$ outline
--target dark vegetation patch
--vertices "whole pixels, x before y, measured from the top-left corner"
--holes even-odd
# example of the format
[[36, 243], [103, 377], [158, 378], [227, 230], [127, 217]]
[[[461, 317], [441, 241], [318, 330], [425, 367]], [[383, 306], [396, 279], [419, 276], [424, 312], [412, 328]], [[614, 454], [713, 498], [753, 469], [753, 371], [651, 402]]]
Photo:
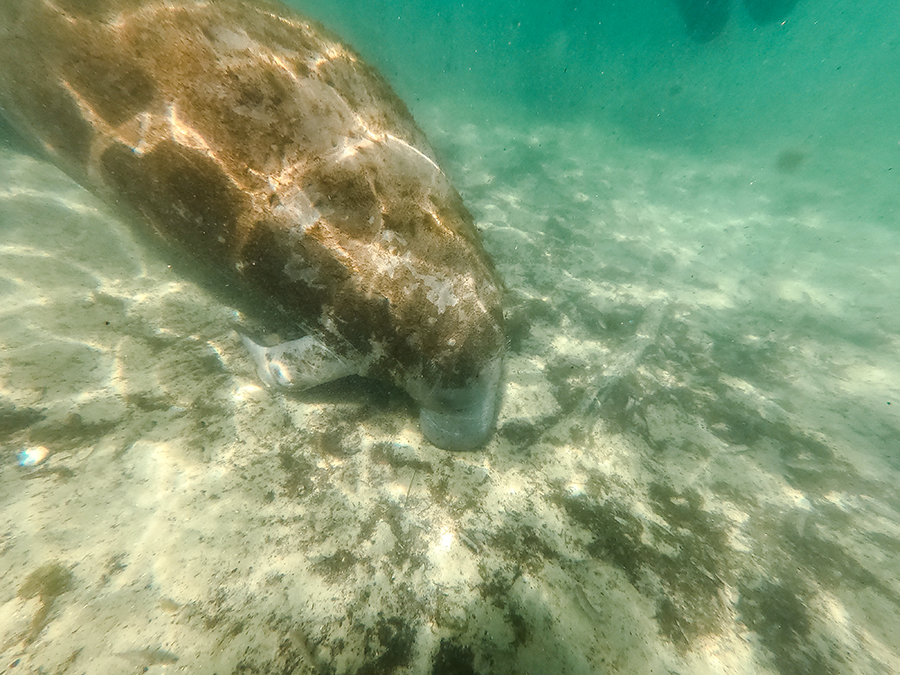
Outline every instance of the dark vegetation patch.
[[282, 447], [278, 453], [279, 463], [287, 475], [283, 484], [286, 494], [290, 497], [304, 497], [311, 494], [315, 487], [314, 477], [318, 470], [316, 466], [300, 451], [295, 448]]
[[125, 401], [128, 406], [134, 407], [143, 412], [154, 412], [165, 411], [172, 407], [172, 403], [164, 397], [160, 396], [154, 396], [141, 393], [142, 394], [126, 394]]
[[30, 408], [18, 408], [12, 404], [0, 404], [0, 440], [4, 441], [12, 436], [16, 433], [40, 421], [45, 418], [45, 412]]
[[281, 632], [284, 636], [279, 645], [278, 651], [274, 662], [266, 664], [264, 669], [254, 668], [253, 672], [259, 672], [267, 674], [278, 673], [282, 675], [305, 673], [310, 672], [310, 666], [316, 675], [334, 675], [336, 671], [332, 664], [324, 662], [317, 657], [314, 649], [315, 645], [307, 637], [300, 626], [294, 625], [292, 617], [282, 617], [272, 622], [273, 629]]
[[537, 425], [524, 420], [513, 420], [508, 422], [498, 429], [498, 434], [507, 440], [514, 446], [521, 448], [530, 446], [537, 442], [545, 430], [551, 427], [555, 418]]
[[755, 508], [758, 504], [758, 499], [752, 494], [731, 483], [724, 481], [716, 481], [709, 487], [717, 494], [739, 506], [746, 508]]
[[776, 669], [783, 675], [833, 675], [841, 671], [831, 659], [817, 650], [808, 643], [812, 625], [806, 599], [807, 595], [798, 582], [793, 580], [775, 581], [766, 580], [754, 586], [742, 588], [737, 607], [743, 621], [748, 627], [759, 635], [762, 642], [771, 654]]
[[676, 644], [686, 647], [693, 638], [718, 629], [723, 608], [720, 594], [725, 582], [722, 576], [730, 576], [726, 556], [729, 549], [724, 527], [703, 509], [703, 500], [696, 491], [688, 489], [679, 494], [668, 485], [654, 483], [649, 487], [650, 504], [656, 514], [664, 519], [670, 527], [665, 529], [654, 526], [653, 531], [654, 538], [674, 548], [676, 552], [671, 554], [654, 551], [653, 570], [660, 576], [670, 593], [671, 608], [660, 607], [659, 616], [664, 631]]
[[512, 353], [520, 353], [524, 351], [524, 345], [531, 336], [533, 327], [542, 323], [553, 325], [558, 325], [560, 321], [560, 313], [553, 303], [543, 298], [522, 296], [509, 300], [504, 319], [504, 325], [508, 348]]
[[608, 341], [619, 341], [633, 336], [647, 308], [635, 305], [616, 305], [605, 308], [596, 307], [586, 296], [572, 294], [569, 298], [572, 308], [573, 315], [578, 317], [579, 321], [587, 330], [590, 335], [599, 336]]
[[625, 508], [611, 500], [604, 502], [597, 502], [582, 496], [573, 496], [567, 493], [561, 493], [557, 499], [569, 516], [593, 535], [594, 539], [588, 546], [588, 551], [592, 556], [609, 562], [623, 571], [632, 585], [639, 584], [643, 565], [647, 562], [646, 546], [642, 544], [643, 524]]
[[[583, 495], [575, 496], [560, 490], [554, 499], [574, 521], [590, 532], [594, 539], [586, 547], [592, 557], [608, 562], [622, 570], [632, 585], [642, 592], [653, 586], [646, 582], [653, 577], [658, 578], [665, 590], [661, 596], [654, 599], [657, 604], [657, 617], [662, 633], [681, 649], [687, 649], [696, 638], [714, 632], [720, 627], [724, 610], [720, 591], [731, 574], [726, 558], [727, 542], [724, 528], [704, 510], [702, 498], [691, 489], [679, 494], [668, 485], [651, 484], [650, 489], [650, 507], [668, 524], [665, 528], [652, 524], [647, 526], [624, 506], [611, 499], [600, 502]], [[648, 538], [665, 545], [658, 547], [643, 542]]]
[[423, 538], [416, 536], [417, 529], [410, 529], [408, 515], [403, 506], [392, 500], [383, 499], [373, 508], [369, 517], [360, 527], [359, 540], [363, 541], [371, 538], [378, 523], [383, 521], [388, 525], [395, 539], [395, 544], [388, 557], [391, 566], [395, 569], [416, 569], [424, 567], [427, 563], [427, 547]]
[[522, 569], [518, 566], [511, 570], [499, 568], [489, 568], [483, 563], [479, 566], [482, 580], [478, 587], [480, 593], [483, 599], [491, 601], [495, 606], [500, 607], [504, 605], [509, 591], [522, 574]]
[[[692, 389], [681, 387], [658, 392], [644, 398], [632, 410], [632, 415], [653, 403], [672, 402], [680, 409], [699, 418], [711, 432], [730, 445], [753, 447], [762, 451], [772, 448], [776, 449], [782, 461], [782, 470], [793, 486], [810, 495], [820, 496], [835, 490], [846, 491], [857, 494], [878, 490], [878, 486], [860, 475], [852, 465], [838, 458], [830, 445], [793, 426], [788, 421], [767, 419], [757, 410], [736, 399], [732, 391], [716, 379], [708, 382], [707, 391], [700, 390], [701, 383], [695, 382]], [[654, 445], [659, 451], [666, 448]], [[635, 429], [640, 431], [640, 426], [636, 424]]]
[[642, 411], [649, 401], [646, 397], [646, 391], [635, 374], [631, 373], [617, 380], [602, 392], [591, 408], [591, 412], [606, 422], [607, 430], [611, 433], [637, 432], [652, 446], [647, 431], [646, 423], [641, 419], [636, 419], [636, 414]]
[[202, 441], [209, 442], [221, 437], [223, 433], [222, 423], [230, 419], [231, 411], [222, 403], [203, 396], [198, 396], [190, 403], [189, 408], [195, 425], [201, 429], [205, 430], [202, 437]]
[[513, 647], [519, 647], [523, 646], [530, 640], [531, 634], [531, 628], [525, 617], [521, 612], [518, 604], [510, 603], [507, 607], [507, 619], [513, 631]]
[[18, 596], [25, 599], [39, 598], [42, 606], [35, 612], [27, 635], [25, 639], [25, 644], [33, 642], [47, 625], [53, 605], [57, 597], [72, 590], [74, 583], [74, 578], [71, 572], [61, 564], [53, 562], [43, 565], [30, 574], [23, 582], [18, 589]]
[[502, 552], [530, 572], [537, 572], [542, 568], [546, 560], [559, 560], [559, 554], [550, 546], [536, 529], [530, 525], [524, 525], [512, 523], [503, 525], [490, 536], [489, 543], [491, 547]]
[[[359, 452], [361, 448], [354, 440], [354, 432], [361, 423], [374, 424], [387, 435], [396, 435], [402, 427], [404, 418], [416, 415], [417, 411], [411, 398], [404, 392], [395, 387], [366, 378], [350, 376], [301, 391], [285, 391], [284, 395], [306, 403], [332, 404], [323, 414], [323, 431], [310, 430], [305, 433], [305, 443], [326, 456], [346, 458]], [[378, 452], [382, 454], [388, 450], [382, 447]]]
[[[338, 406], [324, 414], [316, 428], [308, 428], [299, 431], [301, 444], [304, 450], [296, 450], [293, 454], [309, 453], [311, 457], [338, 458], [343, 459], [353, 456], [362, 450], [355, 432], [360, 421], [366, 418], [366, 411], [358, 406]], [[285, 421], [285, 427], [293, 428], [292, 422], [286, 416]]]
[[226, 377], [230, 376], [231, 372], [225, 365], [217, 354], [204, 350], [198, 354], [192, 352], [191, 357], [194, 363], [193, 368], [196, 369], [197, 374], [203, 376], [212, 376], [217, 375]]
[[777, 340], [761, 340], [750, 344], [738, 342], [733, 334], [714, 334], [709, 336], [712, 341], [711, 348], [708, 354], [711, 361], [706, 363], [720, 375], [723, 371], [733, 376], [759, 385], [776, 386], [784, 383], [783, 365], [786, 348]]
[[356, 675], [388, 675], [400, 668], [408, 666], [411, 660], [415, 643], [415, 630], [410, 624], [398, 617], [381, 618], [377, 622], [375, 626], [366, 629], [366, 636], [365, 657], [368, 661], [357, 671]]
[[474, 658], [471, 648], [453, 642], [445, 638], [441, 640], [440, 646], [432, 661], [432, 675], [480, 675], [474, 668]]
[[431, 473], [433, 469], [430, 463], [419, 459], [417, 455], [406, 446], [393, 442], [377, 442], [373, 446], [370, 452], [370, 456], [374, 462], [388, 465], [395, 469], [409, 468], [426, 473]]
[[48, 563], [38, 568], [25, 579], [18, 589], [18, 596], [27, 599], [38, 597], [45, 601], [56, 597], [71, 590], [73, 585], [73, 576], [69, 570], [57, 563]]
[[455, 517], [460, 517], [466, 512], [480, 508], [484, 494], [484, 476], [478, 472], [455, 462], [451, 456], [447, 455], [441, 463], [439, 470], [427, 478], [427, 486], [432, 503], [447, 507]]
[[128, 564], [124, 561], [128, 558], [125, 553], [120, 553], [109, 557], [104, 567], [104, 571], [101, 577], [101, 582], [105, 584], [114, 576], [125, 570]]
[[352, 375], [303, 390], [289, 390], [287, 394], [301, 401], [356, 404], [363, 410], [352, 413], [358, 417], [365, 414], [369, 410], [395, 410], [403, 408], [415, 409], [415, 404], [406, 392], [386, 382], [355, 375]]
[[354, 567], [359, 560], [352, 552], [346, 549], [342, 549], [331, 555], [320, 559], [316, 561], [311, 565], [311, 569], [322, 576], [331, 583], [335, 583], [344, 579], [346, 573]]
[[50, 445], [64, 445], [68, 447], [76, 447], [94, 444], [111, 431], [116, 428], [116, 422], [111, 421], [95, 422], [87, 422], [78, 413], [71, 413], [62, 422], [34, 427], [29, 435], [32, 443]]
[[[698, 378], [697, 386], [715, 385], [724, 373], [763, 386], [777, 386], [785, 383], [784, 370], [784, 361], [788, 354], [791, 344], [788, 340], [771, 337], [748, 342], [744, 334], [752, 330], [738, 326], [725, 331], [702, 332], [689, 322], [673, 320], [665, 323], [662, 331], [669, 339], [659, 342], [660, 348], [656, 353], [657, 364], [675, 372], [691, 373]], [[750, 317], [742, 319], [746, 323], [770, 326], [771, 317]]]
[[561, 409], [561, 415], [569, 415], [581, 402], [600, 365], [590, 364], [576, 357], [563, 355], [547, 364], [544, 372], [553, 389], [553, 393]]
[[319, 432], [312, 432], [307, 439], [312, 450], [323, 456], [347, 458], [360, 450], [352, 441], [351, 427], [346, 425], [333, 426], [329, 425], [329, 429]]
[[518, 565], [511, 569], [495, 568], [490, 569], [483, 563], [478, 566], [482, 579], [478, 587], [482, 598], [504, 612], [505, 618], [513, 633], [513, 645], [517, 648], [527, 643], [531, 636], [531, 627], [522, 613], [518, 602], [509, 595], [510, 590], [522, 575], [524, 570]]
[[844, 343], [849, 343], [864, 349], [876, 351], [893, 348], [893, 337], [888, 331], [873, 329], [872, 325], [866, 322], [857, 322], [844, 320], [840, 315], [827, 315], [817, 316], [808, 312], [806, 307], [797, 306], [796, 321], [790, 329], [798, 335], [805, 335], [828, 336], [830, 342], [839, 350]]
[[819, 531], [828, 532], [834, 528], [834, 523], [823, 521], [819, 526], [814, 522], [807, 521], [801, 528], [795, 522], [785, 521], [779, 523], [777, 531], [779, 548], [789, 553], [791, 564], [799, 569], [808, 570], [810, 578], [814, 578], [821, 584], [836, 589], [852, 588], [858, 592], [875, 588], [900, 608], [900, 594], [865, 566], [844, 546], [819, 534]]

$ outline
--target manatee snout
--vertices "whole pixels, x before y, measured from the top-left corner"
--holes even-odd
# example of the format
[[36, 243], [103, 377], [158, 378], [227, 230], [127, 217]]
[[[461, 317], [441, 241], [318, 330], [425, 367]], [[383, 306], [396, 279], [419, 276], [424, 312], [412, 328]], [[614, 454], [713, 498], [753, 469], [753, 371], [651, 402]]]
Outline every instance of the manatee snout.
[[419, 423], [424, 437], [435, 446], [452, 451], [476, 450], [486, 444], [492, 434], [501, 397], [502, 367], [502, 355], [498, 355], [486, 365], [476, 377], [461, 385], [453, 386], [439, 386], [426, 392], [415, 384], [407, 389], [420, 405]]

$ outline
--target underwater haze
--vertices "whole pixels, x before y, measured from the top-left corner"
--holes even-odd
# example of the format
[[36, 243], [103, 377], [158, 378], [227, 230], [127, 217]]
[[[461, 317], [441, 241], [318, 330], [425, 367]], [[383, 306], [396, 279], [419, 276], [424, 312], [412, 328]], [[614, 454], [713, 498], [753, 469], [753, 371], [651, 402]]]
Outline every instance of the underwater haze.
[[653, 0], [578, 2], [290, 2], [337, 33], [387, 78], [416, 118], [471, 212], [505, 287], [507, 348], [504, 392], [494, 437], [476, 452], [446, 452], [424, 441], [406, 395], [354, 381], [297, 397], [264, 389], [235, 329], [243, 317], [225, 300], [181, 275], [105, 204], [7, 135], [0, 161], [0, 666], [17, 673], [278, 673], [346, 675], [651, 675], [891, 675], [900, 669], [900, 8], [885, 0]]

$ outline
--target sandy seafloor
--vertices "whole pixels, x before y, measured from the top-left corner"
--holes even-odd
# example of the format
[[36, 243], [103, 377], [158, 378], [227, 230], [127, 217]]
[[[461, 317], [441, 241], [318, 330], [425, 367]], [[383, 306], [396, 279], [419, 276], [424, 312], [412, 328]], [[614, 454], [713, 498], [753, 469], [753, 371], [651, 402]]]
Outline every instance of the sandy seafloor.
[[[421, 119], [474, 214], [508, 289], [508, 381], [496, 435], [483, 451], [453, 454], [424, 443], [406, 398], [355, 385], [297, 398], [262, 389], [233, 329], [241, 317], [170, 268], [161, 254], [138, 243], [104, 205], [48, 165], [7, 149], [0, 156], [0, 667], [11, 673], [81, 673], [588, 674], [884, 674], [900, 672], [900, 302], [896, 261], [900, 231], [850, 216], [842, 196], [816, 180], [815, 153], [777, 148], [722, 159], [647, 149], [587, 124], [550, 125], [466, 116], [448, 102]], [[20, 467], [18, 452], [42, 445], [50, 455], [36, 467]]]

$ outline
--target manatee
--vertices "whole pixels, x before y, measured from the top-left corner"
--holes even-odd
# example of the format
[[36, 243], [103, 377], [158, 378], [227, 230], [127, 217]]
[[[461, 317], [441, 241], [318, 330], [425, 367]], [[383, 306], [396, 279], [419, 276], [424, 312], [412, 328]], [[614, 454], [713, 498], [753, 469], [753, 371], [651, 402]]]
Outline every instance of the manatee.
[[240, 296], [270, 331], [290, 340], [270, 349], [244, 337], [265, 383], [303, 389], [351, 374], [387, 381], [406, 390], [418, 405], [421, 431], [434, 445], [455, 451], [481, 447], [492, 435], [501, 384], [504, 347], [502, 286], [463, 201], [437, 163], [435, 153], [401, 100], [373, 68], [330, 31], [276, 3], [246, 0], [4, 0], [0, 5], [0, 108], [11, 124], [71, 177], [117, 209], [139, 230], [164, 243], [171, 255], [185, 257], [213, 289]]

